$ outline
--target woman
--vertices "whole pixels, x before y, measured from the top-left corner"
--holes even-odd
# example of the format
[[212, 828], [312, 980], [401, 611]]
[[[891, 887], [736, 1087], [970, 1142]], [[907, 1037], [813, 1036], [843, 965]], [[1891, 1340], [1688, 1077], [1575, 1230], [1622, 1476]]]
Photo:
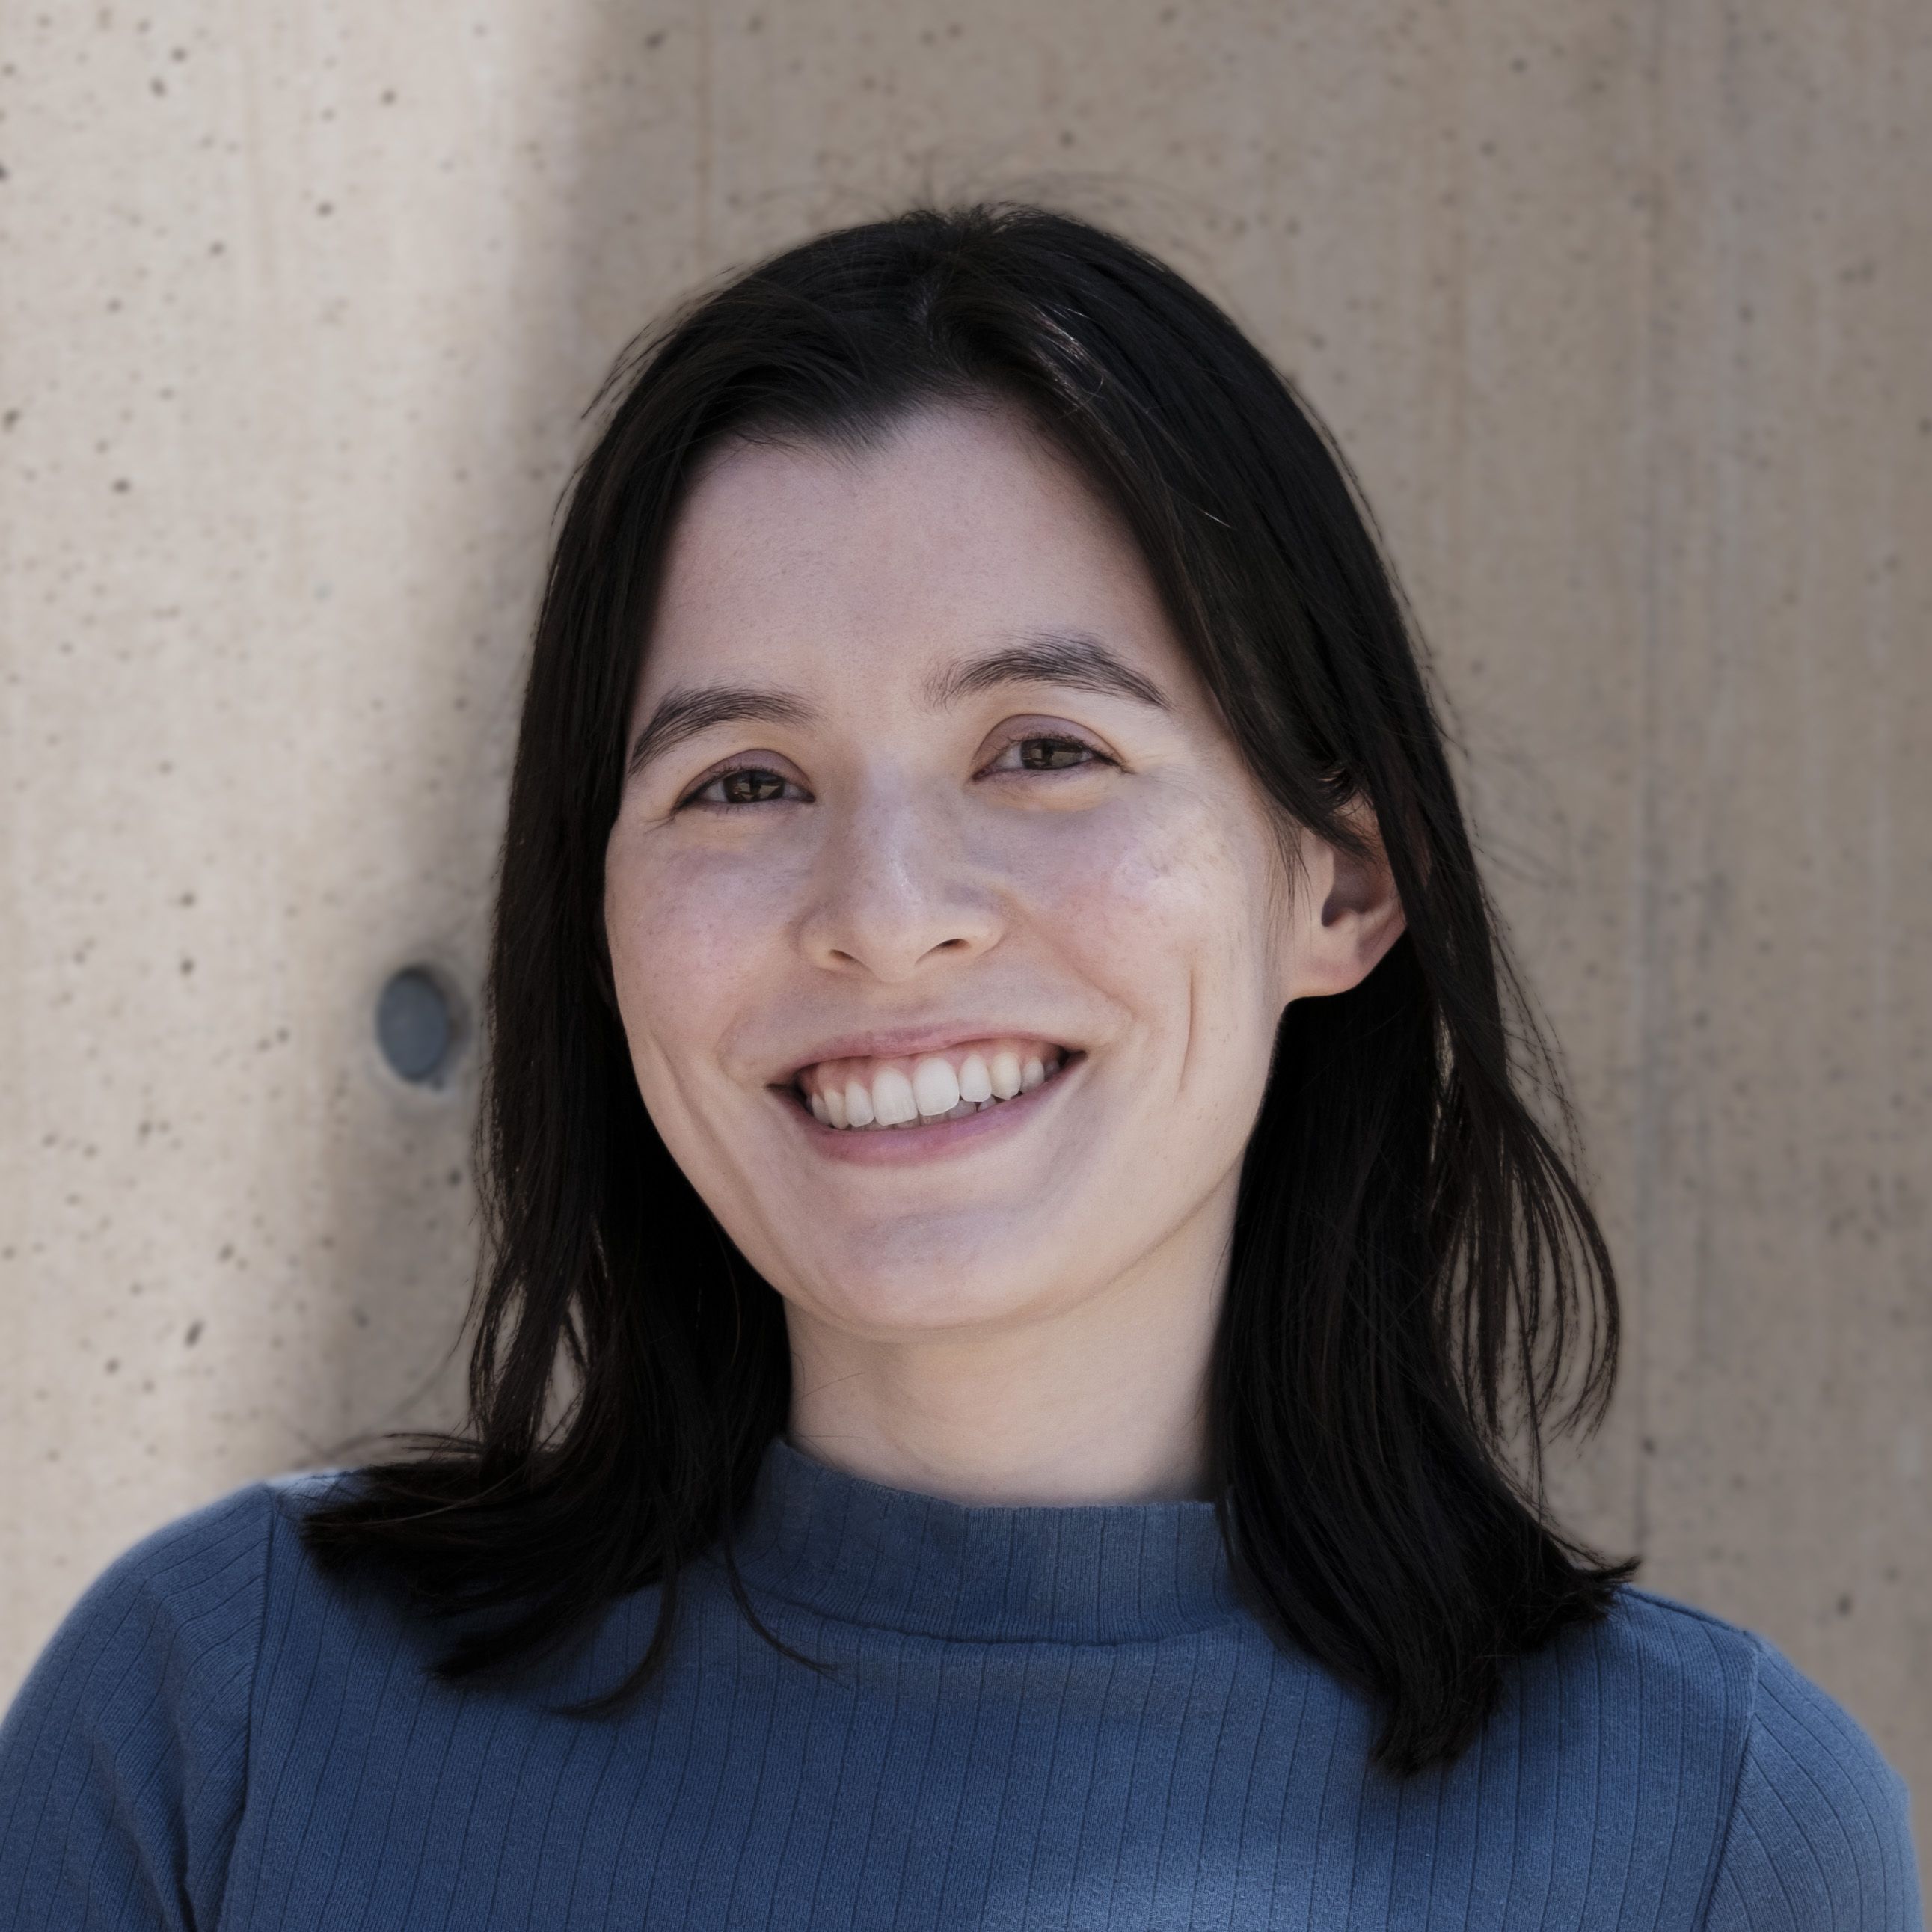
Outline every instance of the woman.
[[558, 541], [522, 719], [494, 948], [483, 1165], [491, 1228], [466, 1434], [375, 1468], [250, 1487], [148, 1540], [96, 1584], [37, 1667], [0, 1749], [0, 1909], [34, 1926], [1417, 1926], [1910, 1927], [1918, 1920], [1903, 1786], [1846, 1716], [1759, 1639], [1646, 1594], [1550, 1525], [1537, 1489], [1540, 1432], [1601, 1412], [1617, 1336], [1610, 1259], [1577, 1185], [1511, 1084], [1516, 1007], [1400, 606], [1343, 470], [1288, 388], [1223, 315], [1161, 265], [1082, 223], [1010, 206], [908, 215], [811, 242], [698, 302], [626, 364]]

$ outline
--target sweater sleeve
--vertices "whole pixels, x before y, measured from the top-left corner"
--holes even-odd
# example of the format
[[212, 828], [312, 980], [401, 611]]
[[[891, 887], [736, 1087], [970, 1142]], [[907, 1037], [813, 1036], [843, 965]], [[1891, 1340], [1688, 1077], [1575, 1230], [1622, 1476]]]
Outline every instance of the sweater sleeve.
[[1856, 1721], [1772, 1646], [1760, 1643], [1754, 1702], [1729, 1826], [1706, 1918], [1706, 1932], [1922, 1932], [1921, 1905], [1905, 1785]]
[[266, 1597], [273, 1492], [257, 1484], [172, 1524], [136, 1546], [110, 1566], [70, 1612], [34, 1667], [0, 1729], [0, 1926], [63, 1932], [84, 1926], [138, 1932], [190, 1932], [214, 1925], [245, 1787], [250, 1694]]

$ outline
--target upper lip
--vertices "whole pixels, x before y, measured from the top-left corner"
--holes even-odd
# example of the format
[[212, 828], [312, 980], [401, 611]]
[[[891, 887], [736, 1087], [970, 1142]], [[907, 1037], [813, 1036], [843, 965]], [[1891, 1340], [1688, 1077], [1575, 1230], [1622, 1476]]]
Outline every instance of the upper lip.
[[779, 1084], [795, 1080], [807, 1069], [827, 1061], [853, 1059], [909, 1058], [982, 1040], [1000, 1039], [1035, 1040], [1072, 1050], [1058, 1035], [1029, 1026], [995, 1023], [945, 1022], [931, 1025], [854, 1032], [826, 1040], [790, 1062]]

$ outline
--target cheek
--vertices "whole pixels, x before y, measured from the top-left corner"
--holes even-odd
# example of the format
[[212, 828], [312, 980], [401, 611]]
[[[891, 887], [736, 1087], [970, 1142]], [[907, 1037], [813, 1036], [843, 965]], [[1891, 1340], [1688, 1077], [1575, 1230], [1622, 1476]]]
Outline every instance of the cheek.
[[751, 866], [731, 855], [688, 851], [664, 863], [627, 848], [622, 838], [614, 839], [607, 864], [605, 906], [614, 976], [625, 1029], [641, 1076], [648, 1048], [676, 1059], [697, 1047], [714, 1053], [746, 1010], [747, 996], [768, 976], [784, 932], [782, 888], [767, 866]]
[[1094, 976], [1127, 994], [1136, 986], [1148, 994], [1184, 989], [1190, 998], [1245, 998], [1270, 984], [1275, 968], [1269, 942], [1270, 884], [1264, 848], [1244, 824], [1235, 824], [1184, 793], [1163, 796], [1094, 824], [1038, 876], [1049, 916]]

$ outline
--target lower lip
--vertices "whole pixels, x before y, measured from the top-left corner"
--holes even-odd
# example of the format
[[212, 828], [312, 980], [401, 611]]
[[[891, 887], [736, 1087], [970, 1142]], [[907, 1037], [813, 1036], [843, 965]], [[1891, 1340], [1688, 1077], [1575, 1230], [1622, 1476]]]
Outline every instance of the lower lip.
[[828, 1157], [866, 1166], [918, 1165], [984, 1145], [1006, 1136], [1038, 1114], [1062, 1087], [1077, 1076], [1086, 1056], [1078, 1054], [1064, 1061], [1058, 1072], [1033, 1090], [956, 1120], [892, 1129], [837, 1129], [818, 1121], [792, 1088], [776, 1090], [780, 1103], [808, 1136], [814, 1149]]

